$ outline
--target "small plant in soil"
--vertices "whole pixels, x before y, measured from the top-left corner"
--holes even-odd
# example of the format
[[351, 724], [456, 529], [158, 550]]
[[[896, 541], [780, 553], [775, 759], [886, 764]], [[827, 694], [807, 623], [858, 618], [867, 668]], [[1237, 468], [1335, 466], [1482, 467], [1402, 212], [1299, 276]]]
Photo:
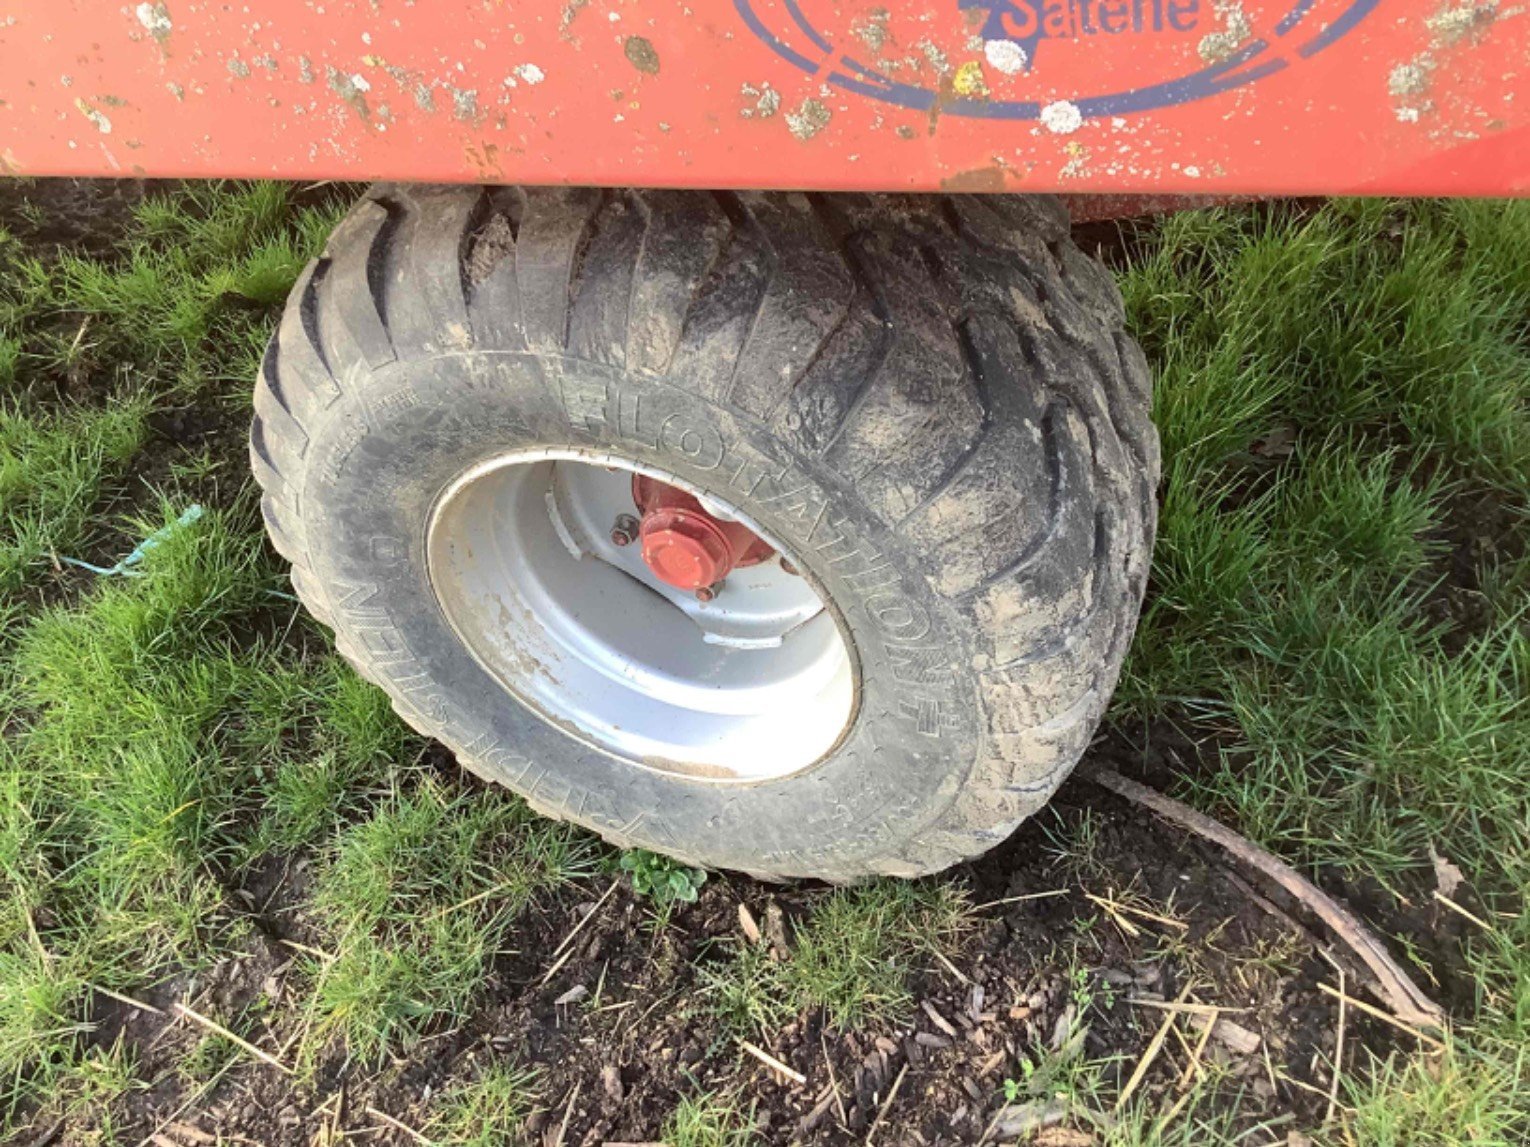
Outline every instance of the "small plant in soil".
[[678, 903], [694, 903], [707, 877], [705, 870], [686, 866], [671, 858], [650, 851], [638, 849], [623, 853], [619, 862], [620, 869], [629, 874], [634, 892], [639, 898], [651, 900], [658, 910], [665, 913]]

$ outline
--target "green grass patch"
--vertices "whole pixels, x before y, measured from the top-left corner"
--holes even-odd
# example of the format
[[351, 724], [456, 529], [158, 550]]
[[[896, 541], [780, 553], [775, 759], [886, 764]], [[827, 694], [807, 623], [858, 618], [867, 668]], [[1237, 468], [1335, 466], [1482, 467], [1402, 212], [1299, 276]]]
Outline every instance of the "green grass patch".
[[[1349, 1081], [1345, 1093], [1353, 1108], [1350, 1140], [1371, 1147], [1505, 1147], [1526, 1142], [1527, 1122], [1522, 1079], [1514, 1076], [1512, 1061], [1485, 1060], [1465, 1046], [1455, 1045], [1444, 1055], [1428, 1060], [1392, 1055], [1378, 1063], [1372, 1057], [1364, 1073]], [[1526, 1055], [1524, 1045], [1504, 1051], [1509, 1057]]]
[[1449, 1103], [1409, 1066], [1378, 1074], [1357, 1123], [1386, 1143], [1385, 1111], [1411, 1112], [1420, 1142], [1498, 1142], [1511, 1126], [1525, 1133], [1530, 1091], [1523, 1051], [1530, 1039], [1523, 985], [1530, 982], [1530, 925], [1521, 909], [1530, 871], [1530, 529], [1530, 204], [1360, 202], [1177, 215], [1152, 234], [1122, 283], [1136, 331], [1159, 368], [1156, 408], [1166, 467], [1153, 595], [1117, 694], [1117, 717], [1168, 715], [1217, 746], [1209, 770], [1187, 777], [1187, 796], [1296, 862], [1376, 879], [1403, 895], [1428, 897], [1432, 848], [1463, 867], [1475, 905], [1500, 920], [1491, 936], [1469, 936], [1464, 956], [1482, 995], [1477, 1026], [1448, 1069], [1463, 1103]]
[[734, 1100], [716, 1093], [682, 1099], [664, 1126], [663, 1140], [667, 1147], [747, 1147], [758, 1142], [751, 1111], [747, 1112]]
[[296, 208], [291, 185], [263, 183], [243, 185], [191, 184], [176, 195], [147, 197], [135, 208], [135, 223], [118, 259], [108, 262], [63, 251], [55, 263], [33, 270], [27, 298], [47, 297], [55, 323], [44, 327], [28, 356], [38, 371], [120, 369], [127, 363], [169, 382], [185, 396], [212, 381], [235, 380], [246, 385], [254, 375], [275, 314], [307, 260], [315, 254], [347, 205], [342, 198], [318, 207]]
[[209, 736], [247, 671], [237, 658], [229, 624], [254, 607], [275, 578], [242, 522], [213, 513], [195, 526], [174, 534], [145, 561], [145, 577], [108, 583], [81, 608], [56, 608], [39, 615], [18, 640], [13, 666], [15, 702], [28, 718], [14, 758], [33, 828], [42, 835], [32, 848], [48, 856], [56, 874], [45, 889], [51, 915], [61, 919], [90, 917], [114, 934], [114, 943], [149, 964], [194, 950], [203, 923], [221, 899], [208, 870], [227, 847], [225, 825], [236, 811], [237, 794], [250, 779], [250, 761], [220, 753]]
[[66, 250], [30, 254], [0, 231], [0, 583], [0, 599], [54, 575], [56, 558], [73, 556], [117, 532], [103, 514], [123, 494], [130, 464], [147, 445], [151, 414], [191, 402], [249, 402], [249, 383], [281, 303], [307, 259], [317, 252], [343, 204], [299, 208], [286, 184], [205, 184], [141, 201], [128, 237], [115, 257], [94, 258]]
[[73, 555], [100, 526], [91, 520], [109, 483], [117, 481], [145, 441], [150, 402], [141, 395], [124, 395], [108, 407], [75, 407], [30, 414], [0, 399], [0, 513], [3, 517], [3, 531], [0, 535], [0, 596], [20, 590], [39, 563]]
[[964, 894], [952, 883], [885, 880], [824, 895], [794, 933], [790, 958], [776, 962], [759, 945], [737, 946], [725, 960], [701, 969], [711, 1007], [742, 1035], [770, 1032], [801, 1013], [820, 1008], [830, 1025], [844, 1031], [867, 1022], [896, 1022], [906, 1018], [913, 1001], [908, 982], [914, 970], [956, 939], [967, 923], [969, 905]]
[[204, 484], [226, 464], [209, 446], [168, 460], [169, 485], [161, 495], [128, 480], [145, 462], [153, 415], [183, 404], [247, 404], [254, 364], [287, 289], [335, 219], [336, 207], [301, 208], [289, 187], [205, 185], [187, 194], [145, 199], [118, 252], [92, 258], [68, 251], [30, 252], [0, 235], [0, 715], [7, 733], [0, 745], [0, 1128], [30, 1099], [108, 1107], [131, 1056], [91, 1044], [87, 1022], [94, 985], [125, 992], [231, 951], [248, 930], [242, 904], [228, 895], [245, 865], [265, 852], [316, 843], [388, 784], [388, 772], [416, 751], [383, 697], [327, 652], [308, 653], [309, 625], [296, 617], [282, 568], [265, 549], [236, 439], [223, 447], [239, 467], [201, 521], [172, 531], [132, 578], [99, 578], [66, 565], [72, 556], [108, 565], [185, 509], [178, 483]]
[[536, 1076], [532, 1073], [502, 1064], [493, 1064], [484, 1068], [477, 1078], [450, 1086], [437, 1099], [433, 1105], [435, 1111], [428, 1129], [429, 1137], [433, 1142], [454, 1147], [499, 1147], [524, 1141], [524, 1123], [536, 1104]]
[[[264, 550], [248, 503], [173, 532], [143, 562], [143, 577], [105, 580], [80, 603], [45, 610], [24, 626], [4, 667], [3, 706], [11, 731], [0, 748], [0, 1077], [11, 1082], [0, 1094], [0, 1110], [80, 1066], [77, 1054], [89, 984], [130, 991], [171, 969], [213, 958], [239, 941], [247, 926], [226, 892], [245, 863], [272, 847], [294, 847], [317, 838], [379, 790], [404, 754], [408, 738], [380, 695], [327, 654], [299, 659], [273, 639], [258, 636], [273, 607], [293, 608], [273, 595], [284, 580]], [[345, 797], [319, 809], [313, 796], [294, 798], [290, 775], [309, 763], [346, 782]], [[143, 533], [178, 516], [167, 506], [161, 519], [138, 525]]]
[[594, 858], [587, 839], [567, 826], [537, 818], [520, 800], [501, 790], [481, 792], [448, 787], [422, 775], [400, 787], [366, 819], [343, 830], [335, 840], [331, 860], [318, 876], [312, 901], [333, 958], [319, 961], [314, 969], [316, 1030], [340, 1035], [354, 1055], [371, 1060], [391, 1046], [407, 1047], [431, 1026], [463, 1017], [487, 981], [494, 957], [506, 947], [511, 926], [533, 900], [592, 870]]

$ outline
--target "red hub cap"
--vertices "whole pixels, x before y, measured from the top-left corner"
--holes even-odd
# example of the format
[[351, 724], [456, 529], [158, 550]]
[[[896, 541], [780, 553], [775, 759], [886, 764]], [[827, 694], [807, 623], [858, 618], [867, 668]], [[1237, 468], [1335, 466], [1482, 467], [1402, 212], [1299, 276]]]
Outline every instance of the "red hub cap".
[[640, 475], [633, 475], [633, 500], [642, 514], [638, 532], [643, 560], [658, 578], [676, 588], [694, 591], [704, 590], [723, 580], [734, 569], [757, 564], [772, 555], [773, 549], [742, 523], [721, 520], [708, 513], [694, 496], [674, 486]]

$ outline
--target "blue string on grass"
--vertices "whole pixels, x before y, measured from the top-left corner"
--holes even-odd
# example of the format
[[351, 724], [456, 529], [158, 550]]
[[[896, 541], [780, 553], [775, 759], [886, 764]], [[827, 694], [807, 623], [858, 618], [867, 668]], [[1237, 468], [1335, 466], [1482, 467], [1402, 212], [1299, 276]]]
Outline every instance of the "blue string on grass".
[[184, 511], [175, 522], [169, 524], [154, 532], [137, 545], [132, 552], [112, 567], [100, 567], [79, 559], [64, 557], [58, 558], [62, 562], [104, 576], [142, 576], [142, 572], [130, 568], [142, 562], [147, 554], [178, 532], [190, 526], [203, 516], [204, 510], [200, 504], [193, 504]]

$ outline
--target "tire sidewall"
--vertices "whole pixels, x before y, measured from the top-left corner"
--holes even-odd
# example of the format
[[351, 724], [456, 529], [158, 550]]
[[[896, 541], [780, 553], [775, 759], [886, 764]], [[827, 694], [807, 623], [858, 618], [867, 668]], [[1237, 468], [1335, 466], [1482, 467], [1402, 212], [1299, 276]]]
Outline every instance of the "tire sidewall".
[[[392, 364], [353, 382], [306, 452], [304, 506], [311, 560], [342, 645], [390, 692], [407, 719], [457, 752], [465, 765], [524, 794], [537, 809], [585, 824], [616, 841], [683, 855], [706, 864], [774, 876], [830, 876], [880, 869], [955, 799], [979, 755], [982, 738], [969, 621], [930, 588], [910, 547], [864, 506], [848, 476], [832, 474], [815, 459], [796, 456], [761, 424], [657, 379], [571, 358], [502, 352], [473, 352]], [[442, 493], [465, 472], [505, 452], [586, 447], [656, 466], [735, 506], [788, 545], [804, 574], [834, 608], [860, 671], [856, 718], [836, 749], [811, 768], [778, 780], [739, 785], [693, 780], [644, 769], [565, 735], [512, 697], [452, 632], [429, 584], [424, 540], [430, 515]]]

